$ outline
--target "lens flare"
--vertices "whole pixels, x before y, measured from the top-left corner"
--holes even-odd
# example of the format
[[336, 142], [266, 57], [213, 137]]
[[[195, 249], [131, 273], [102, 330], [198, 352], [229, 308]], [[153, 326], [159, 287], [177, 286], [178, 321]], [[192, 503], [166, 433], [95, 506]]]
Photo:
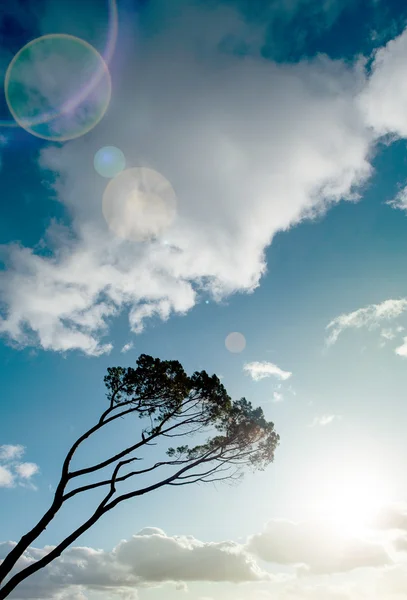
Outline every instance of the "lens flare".
[[239, 332], [232, 332], [226, 337], [225, 341], [225, 345], [228, 350], [233, 353], [239, 353], [243, 351], [246, 345], [246, 340], [244, 336]]
[[[52, 141], [64, 141], [78, 137], [88, 132], [102, 119], [110, 102], [111, 90], [111, 79], [106, 63], [96, 50], [88, 43], [71, 35], [61, 34], [52, 34], [35, 39], [21, 49], [12, 60], [6, 72], [5, 85], [6, 100], [10, 111], [18, 124], [33, 135]], [[95, 85], [89, 90], [89, 82], [92, 78]]]
[[[106, 65], [109, 65], [114, 53], [116, 45], [118, 33], [118, 12], [116, 0], [107, 0], [108, 17], [106, 43], [101, 55]], [[79, 103], [84, 100], [97, 85], [104, 74], [102, 71], [96, 71], [83, 87], [76, 97], [76, 102]], [[0, 127], [7, 128], [14, 128], [19, 127], [22, 125], [14, 119], [0, 119]], [[48, 119], [40, 116], [31, 123], [34, 125], [44, 122]], [[48, 115], [51, 118], [55, 117], [55, 112]], [[30, 126], [30, 121], [26, 118], [24, 120]]]
[[172, 223], [175, 218], [177, 201], [175, 193], [169, 181], [154, 169], [141, 167], [124, 170], [108, 183], [103, 198], [102, 208], [104, 217], [111, 231], [122, 239], [139, 242], [155, 239], [164, 233]]
[[124, 155], [122, 151], [116, 147], [112, 146], [106, 146], [97, 151], [94, 158], [94, 167], [97, 173], [103, 177], [109, 178], [113, 178], [125, 169], [126, 163]]

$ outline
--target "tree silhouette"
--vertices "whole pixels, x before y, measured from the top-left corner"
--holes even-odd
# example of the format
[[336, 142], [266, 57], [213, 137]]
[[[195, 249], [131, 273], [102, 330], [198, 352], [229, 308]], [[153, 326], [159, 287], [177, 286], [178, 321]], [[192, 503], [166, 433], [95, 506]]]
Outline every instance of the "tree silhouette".
[[[210, 376], [203, 370], [188, 377], [179, 361], [166, 361], [143, 354], [137, 359], [137, 368], [110, 367], [104, 379], [107, 389], [108, 407], [101, 415], [97, 423], [77, 439], [68, 452], [64, 461], [61, 475], [51, 506], [34, 527], [19, 540], [0, 565], [0, 600], [5, 598], [24, 580], [53, 561], [72, 543], [99, 520], [102, 516], [122, 502], [153, 491], [166, 485], [179, 486], [198, 482], [235, 481], [242, 477], [245, 469], [262, 470], [273, 461], [279, 437], [274, 430], [274, 424], [266, 421], [261, 408], [255, 408], [244, 398], [233, 402], [216, 375]], [[42, 558], [18, 571], [18, 560], [46, 528], [64, 504], [75, 496], [98, 488], [104, 492], [104, 496], [90, 517]], [[129, 417], [136, 414], [147, 422], [137, 440], [122, 450], [96, 464], [71, 471], [71, 461], [80, 445], [97, 432], [108, 429], [108, 425], [120, 418]], [[191, 447], [187, 444], [167, 448], [165, 459], [140, 470], [131, 470], [130, 464], [143, 459], [138, 454], [148, 446], [166, 438], [187, 437], [193, 434], [206, 436], [204, 443]], [[112, 469], [109, 476], [92, 483], [82, 484], [77, 479], [88, 476], [108, 467]], [[146, 473], [162, 475], [154, 483], [136, 485]], [[135, 482], [130, 491], [119, 493], [120, 483], [126, 481]]]

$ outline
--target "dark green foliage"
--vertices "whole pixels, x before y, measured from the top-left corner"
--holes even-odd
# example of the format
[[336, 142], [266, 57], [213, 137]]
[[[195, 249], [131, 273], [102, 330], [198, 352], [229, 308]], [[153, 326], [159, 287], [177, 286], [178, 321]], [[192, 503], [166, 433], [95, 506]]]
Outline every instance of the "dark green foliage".
[[[151, 416], [151, 427], [144, 430], [147, 435], [158, 435], [164, 422], [170, 418], [175, 420], [185, 416], [185, 424], [197, 431], [212, 427], [223, 435], [212, 436], [206, 443], [191, 448], [187, 445], [169, 448], [167, 452], [168, 457], [187, 460], [195, 460], [215, 449], [222, 449], [224, 458], [234, 452], [233, 464], [247, 465], [262, 470], [273, 460], [279, 437], [275, 432], [273, 423], [266, 422], [261, 407], [255, 409], [245, 398], [232, 402], [225, 388], [216, 375], [209, 376], [206, 371], [196, 372], [188, 377], [179, 361], [164, 361], [142, 354], [137, 361], [137, 368], [109, 368], [105, 381], [108, 391], [108, 398], [112, 404], [134, 403], [140, 417]], [[190, 410], [193, 405], [193, 417]]]

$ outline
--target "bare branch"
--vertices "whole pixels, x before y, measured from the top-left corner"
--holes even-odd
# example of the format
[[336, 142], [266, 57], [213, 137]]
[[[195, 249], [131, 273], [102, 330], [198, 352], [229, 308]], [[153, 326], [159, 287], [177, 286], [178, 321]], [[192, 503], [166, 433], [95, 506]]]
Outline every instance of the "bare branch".
[[[175, 412], [175, 410], [163, 419], [160, 426], [156, 427], [156, 431], [145, 439], [131, 446], [110, 458], [95, 465], [74, 471], [69, 473], [68, 478], [71, 479], [82, 475], [91, 473], [101, 469], [113, 463], [134, 451], [147, 444], [151, 440], [157, 438], [157, 437], [189, 423], [191, 421], [188, 419], [180, 423], [177, 423], [170, 427], [164, 430], [161, 430], [162, 425], [170, 420]], [[118, 417], [116, 416], [105, 421], [103, 425]], [[123, 413], [130, 412], [130, 410]]]
[[[217, 448], [209, 450], [204, 456], [199, 458], [189, 465], [186, 466], [173, 475], [162, 481], [155, 484], [150, 485], [145, 488], [124, 494], [123, 494], [105, 506], [104, 513], [111, 509], [118, 504], [126, 500], [155, 490], [165, 485], [174, 480], [178, 477], [192, 468], [203, 462], [208, 461], [208, 457], [215, 452]], [[213, 460], [212, 456], [210, 460]]]
[[[175, 461], [164, 461], [156, 463], [152, 466], [148, 468], [141, 470], [131, 472], [116, 478], [116, 482], [124, 481], [132, 477], [144, 474], [152, 471], [162, 466], [186, 464], [187, 460], [181, 461], [177, 460]], [[65, 494], [63, 498], [65, 501], [78, 494], [89, 490], [108, 485], [111, 483], [111, 478], [106, 480], [97, 482], [76, 488], [73, 490]], [[134, 459], [137, 460], [142, 460], [140, 459]]]

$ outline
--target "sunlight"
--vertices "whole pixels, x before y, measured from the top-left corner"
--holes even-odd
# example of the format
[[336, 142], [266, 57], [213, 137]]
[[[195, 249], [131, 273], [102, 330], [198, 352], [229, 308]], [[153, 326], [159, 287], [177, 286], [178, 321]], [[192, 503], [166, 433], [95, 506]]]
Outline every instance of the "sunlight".
[[389, 494], [381, 478], [373, 473], [368, 473], [351, 469], [347, 472], [332, 474], [332, 478], [320, 482], [318, 490], [315, 490], [315, 508], [319, 515], [342, 533], [352, 535], [356, 535], [367, 529], [374, 519], [381, 508], [389, 500]]

